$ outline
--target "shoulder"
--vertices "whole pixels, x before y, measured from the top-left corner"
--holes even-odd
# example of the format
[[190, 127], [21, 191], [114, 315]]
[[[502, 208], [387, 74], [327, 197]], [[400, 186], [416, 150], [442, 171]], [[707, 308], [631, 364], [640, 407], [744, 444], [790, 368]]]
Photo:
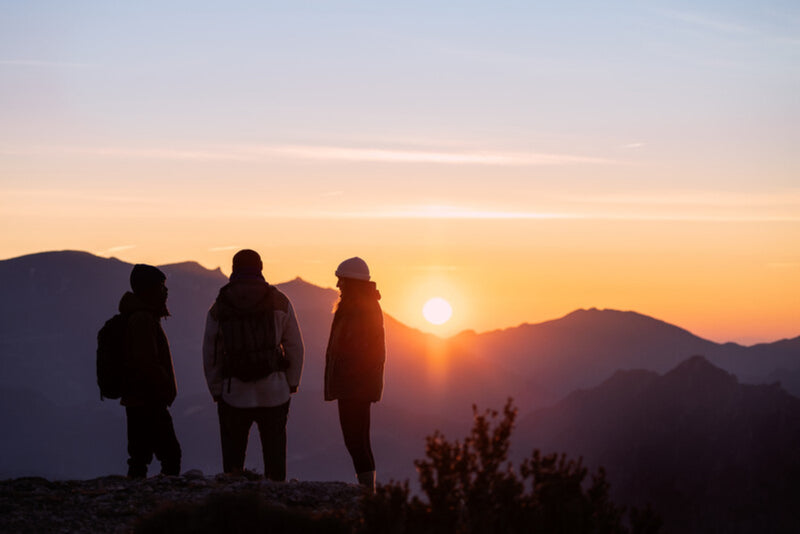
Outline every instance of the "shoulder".
[[271, 285], [269, 287], [269, 297], [272, 306], [275, 310], [287, 313], [291, 307], [290, 301], [286, 295], [275, 287]]
[[211, 307], [209, 308], [208, 315], [209, 316], [215, 320], [218, 320], [218, 307], [217, 302], [213, 303]]
[[127, 327], [129, 332], [139, 332], [139, 333], [152, 330], [155, 325], [157, 325], [157, 321], [153, 315], [153, 314], [146, 311], [135, 311], [127, 315]]

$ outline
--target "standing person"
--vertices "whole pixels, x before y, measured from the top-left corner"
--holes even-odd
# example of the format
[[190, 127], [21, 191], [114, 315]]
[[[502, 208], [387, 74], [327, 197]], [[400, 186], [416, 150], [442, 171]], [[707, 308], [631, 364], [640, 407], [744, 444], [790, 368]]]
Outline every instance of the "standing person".
[[220, 289], [218, 297], [208, 313], [203, 344], [204, 369], [209, 390], [218, 408], [224, 473], [237, 474], [244, 470], [245, 455], [250, 428], [255, 421], [261, 438], [265, 477], [275, 481], [286, 481], [286, 427], [291, 395], [297, 391], [302, 373], [304, 350], [301, 334], [293, 308], [288, 298], [276, 288], [267, 283], [262, 274], [263, 265], [258, 252], [246, 249], [234, 254], [230, 282]]
[[128, 448], [128, 478], [145, 478], [154, 454], [161, 464], [161, 475], [178, 475], [180, 471], [181, 449], [175, 433], [171, 416], [168, 409], [176, 397], [177, 389], [172, 358], [167, 338], [160, 322], [161, 318], [170, 316], [166, 305], [168, 292], [164, 273], [154, 266], [138, 264], [133, 267], [130, 277], [131, 292], [126, 292], [121, 299], [119, 306], [120, 313], [127, 318], [125, 333], [125, 386], [120, 402], [126, 409]]
[[382, 394], [385, 357], [385, 348], [382, 310], [378, 302], [381, 297], [375, 283], [370, 281], [370, 274], [366, 262], [357, 256], [341, 262], [335, 273], [338, 278], [337, 286], [340, 290], [340, 298], [335, 311], [326, 353], [324, 392], [325, 401], [337, 400], [340, 424], [346, 447], [352, 459], [358, 482], [374, 493], [376, 484], [376, 469], [370, 441], [370, 415], [371, 403], [380, 401]]

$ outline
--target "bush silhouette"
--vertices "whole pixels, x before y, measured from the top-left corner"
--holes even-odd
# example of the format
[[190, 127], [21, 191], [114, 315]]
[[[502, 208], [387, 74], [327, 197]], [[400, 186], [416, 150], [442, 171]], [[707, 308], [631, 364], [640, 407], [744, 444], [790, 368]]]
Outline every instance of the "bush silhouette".
[[631, 534], [655, 534], [660, 530], [661, 521], [651, 509], [631, 510], [627, 526], [625, 522], [625, 509], [610, 501], [605, 471], [601, 468], [587, 480], [588, 470], [580, 460], [570, 460], [563, 454], [542, 455], [537, 449], [521, 464], [518, 474], [508, 460], [508, 451], [517, 411], [510, 398], [500, 414], [493, 410], [482, 413], [473, 405], [474, 422], [471, 432], [463, 441], [449, 441], [438, 431], [426, 438], [426, 459], [416, 461], [421, 489], [427, 500], [415, 496], [410, 498], [409, 484], [392, 482], [379, 487], [376, 495], [365, 499], [362, 533], [367, 534], [439, 533], [470, 534], [498, 533]]

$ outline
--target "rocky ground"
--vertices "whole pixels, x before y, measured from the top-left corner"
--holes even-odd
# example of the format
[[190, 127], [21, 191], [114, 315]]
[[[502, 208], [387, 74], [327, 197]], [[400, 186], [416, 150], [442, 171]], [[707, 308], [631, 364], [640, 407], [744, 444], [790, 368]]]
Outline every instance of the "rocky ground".
[[237, 477], [222, 475], [209, 477], [198, 471], [190, 471], [181, 476], [171, 477], [157, 477], [137, 481], [118, 476], [112, 476], [89, 480], [51, 481], [41, 478], [23, 478], [0, 481], [0, 533], [128, 533], [141, 526], [142, 520], [157, 511], [174, 505], [201, 504], [225, 494], [247, 494], [256, 495], [271, 506], [314, 513], [334, 512], [355, 517], [359, 512], [359, 503], [364, 491], [357, 485], [335, 482], [298, 482], [274, 483], [249, 474]]

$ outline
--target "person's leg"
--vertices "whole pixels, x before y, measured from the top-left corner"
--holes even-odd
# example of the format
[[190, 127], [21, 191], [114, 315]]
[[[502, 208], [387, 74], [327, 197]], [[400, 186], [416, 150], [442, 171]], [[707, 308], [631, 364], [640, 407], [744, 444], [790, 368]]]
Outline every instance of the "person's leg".
[[128, 472], [127, 476], [130, 478], [146, 478], [148, 466], [152, 459], [153, 455], [149, 425], [149, 414], [146, 407], [137, 407], [127, 406], [126, 413], [128, 448], [129, 459], [128, 460]]
[[218, 412], [223, 460], [223, 472], [228, 473], [241, 473], [244, 469], [245, 457], [249, 432], [252, 422], [248, 409], [232, 407], [221, 400], [218, 403]]
[[286, 481], [286, 448], [287, 444], [286, 431], [290, 401], [287, 401], [284, 405], [273, 407], [258, 408], [258, 415], [256, 419], [261, 440], [265, 475], [267, 479], [275, 481]]
[[351, 456], [356, 473], [375, 471], [375, 464], [370, 441], [370, 402], [350, 399], [339, 399], [338, 403], [340, 424], [347, 450]]
[[156, 457], [161, 463], [161, 474], [176, 476], [180, 474], [181, 454], [181, 448], [175, 433], [172, 419], [167, 407], [158, 407], [153, 410], [154, 453]]

